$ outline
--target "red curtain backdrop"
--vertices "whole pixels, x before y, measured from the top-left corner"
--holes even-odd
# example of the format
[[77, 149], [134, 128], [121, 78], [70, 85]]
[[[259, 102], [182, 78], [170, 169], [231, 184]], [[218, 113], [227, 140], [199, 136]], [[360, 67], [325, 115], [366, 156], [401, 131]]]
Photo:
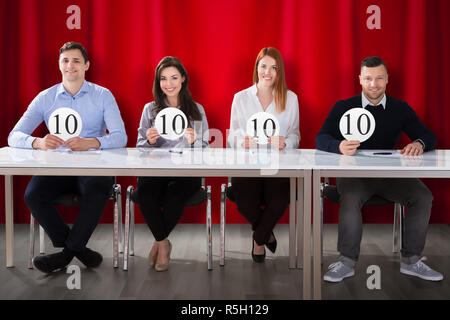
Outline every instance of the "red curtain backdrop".
[[[261, 47], [273, 46], [279, 49], [284, 57], [288, 87], [298, 95], [300, 107], [301, 148], [315, 148], [315, 136], [334, 102], [361, 93], [358, 78], [360, 61], [366, 56], [379, 55], [387, 62], [389, 75], [388, 94], [408, 102], [437, 137], [437, 148], [450, 149], [450, 101], [447, 96], [450, 89], [450, 18], [450, 0], [284, 0], [223, 0], [0, 0], [0, 79], [1, 101], [0, 134], [2, 146], [6, 146], [8, 134], [34, 97], [41, 91], [61, 81], [58, 65], [59, 48], [67, 41], [79, 41], [86, 47], [91, 61], [87, 79], [111, 90], [118, 102], [128, 135], [128, 147], [135, 147], [138, 124], [144, 104], [152, 100], [152, 86], [155, 66], [166, 55], [176, 56], [183, 62], [190, 76], [190, 89], [196, 101], [204, 105], [210, 126], [224, 132], [228, 128], [232, 100], [235, 93], [252, 85], [253, 64]], [[431, 222], [450, 223], [450, 201], [447, 195], [450, 190], [450, 181], [429, 179], [424, 182], [433, 190], [434, 200]], [[14, 177], [15, 222], [27, 223], [29, 215], [23, 202], [23, 193], [30, 177]], [[206, 181], [213, 186], [213, 222], [219, 222], [220, 185], [226, 178], [211, 178]], [[392, 222], [392, 208], [379, 208], [364, 216], [366, 222]], [[365, 23], [373, 13], [365, 13], [370, 4], [380, 7], [381, 29], [369, 30]], [[72, 30], [65, 23], [72, 13], [65, 13], [70, 5], [78, 5], [81, 13], [81, 28]], [[188, 208], [182, 222], [205, 222], [204, 209]], [[326, 204], [325, 222], [337, 222], [337, 206]], [[226, 216], [229, 222], [240, 223], [244, 221], [232, 204]], [[124, 191], [127, 185], [136, 183], [135, 178], [121, 176], [118, 180]], [[0, 196], [0, 222], [4, 224], [4, 197]], [[109, 203], [101, 222], [112, 222]], [[4, 194], [4, 185], [1, 177], [0, 194]], [[137, 213], [137, 222], [144, 221]], [[69, 214], [73, 220], [76, 209]], [[281, 221], [288, 222], [286, 214]], [[409, 141], [403, 137], [401, 144]]]

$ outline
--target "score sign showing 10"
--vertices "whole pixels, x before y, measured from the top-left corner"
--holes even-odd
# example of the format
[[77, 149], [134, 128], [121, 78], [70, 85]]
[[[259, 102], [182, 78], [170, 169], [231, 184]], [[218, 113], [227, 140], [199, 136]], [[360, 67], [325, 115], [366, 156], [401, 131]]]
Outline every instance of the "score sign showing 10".
[[370, 138], [374, 132], [375, 128], [375, 120], [371, 112], [360, 107], [356, 107], [358, 108], [353, 108], [344, 113], [340, 120], [339, 124], [339, 128], [342, 135], [346, 140], [355, 140], [360, 142], [364, 142]]
[[275, 136], [279, 136], [279, 124], [277, 118], [271, 114], [267, 112], [259, 112], [252, 115], [247, 122], [246, 132], [248, 136], [252, 137], [256, 140], [258, 144], [263, 145], [268, 144], [268, 138]]
[[183, 112], [177, 108], [171, 107], [167, 107], [160, 111], [157, 115], [155, 119], [155, 126], [157, 130], [159, 135], [164, 138], [170, 140], [176, 140], [184, 135], [188, 124], [187, 118]]
[[82, 121], [80, 115], [73, 109], [65, 107], [57, 109], [53, 111], [49, 118], [48, 122], [48, 126], [50, 134], [54, 135], [65, 141], [71, 138], [76, 137], [81, 133], [82, 127]]

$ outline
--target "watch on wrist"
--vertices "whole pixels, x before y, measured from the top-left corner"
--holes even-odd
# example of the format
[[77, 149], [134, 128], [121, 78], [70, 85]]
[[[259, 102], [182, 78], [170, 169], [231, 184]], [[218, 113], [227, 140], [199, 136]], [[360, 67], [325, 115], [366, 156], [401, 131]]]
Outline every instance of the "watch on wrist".
[[421, 144], [423, 151], [425, 149], [425, 145], [423, 141], [420, 139], [418, 139], [413, 142], [418, 142]]

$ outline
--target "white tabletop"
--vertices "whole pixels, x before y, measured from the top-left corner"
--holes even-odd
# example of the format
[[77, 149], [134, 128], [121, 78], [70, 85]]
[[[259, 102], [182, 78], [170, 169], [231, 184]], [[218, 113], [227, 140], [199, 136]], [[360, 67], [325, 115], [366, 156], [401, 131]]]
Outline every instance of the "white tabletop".
[[130, 170], [120, 171], [120, 169], [148, 169], [161, 171], [172, 170], [191, 170], [193, 175], [198, 171], [215, 170], [215, 174], [221, 170], [254, 171], [261, 170], [260, 175], [280, 175], [280, 171], [289, 171], [305, 169], [311, 169], [310, 156], [306, 158], [305, 154], [310, 155], [312, 150], [290, 150], [286, 151], [264, 150], [245, 150], [208, 148], [204, 149], [178, 149], [174, 150], [145, 148], [129, 148], [75, 152], [68, 150], [51, 150], [45, 151], [5, 147], [0, 149], [0, 174], [30, 174], [33, 168], [39, 171], [33, 171], [34, 174], [51, 174], [52, 169], [61, 174], [61, 169], [66, 171], [68, 175], [77, 173], [82, 169], [118, 169], [113, 174], [118, 175], [133, 175]]
[[[312, 161], [313, 169], [330, 170], [364, 170], [379, 171], [400, 170], [408, 171], [412, 170], [441, 171], [450, 170], [450, 150], [438, 150], [427, 152], [420, 156], [404, 156], [399, 154], [398, 150], [358, 150], [354, 156], [347, 156], [315, 150], [307, 156], [313, 156], [308, 159]], [[379, 154], [381, 153], [392, 153], [388, 155]]]

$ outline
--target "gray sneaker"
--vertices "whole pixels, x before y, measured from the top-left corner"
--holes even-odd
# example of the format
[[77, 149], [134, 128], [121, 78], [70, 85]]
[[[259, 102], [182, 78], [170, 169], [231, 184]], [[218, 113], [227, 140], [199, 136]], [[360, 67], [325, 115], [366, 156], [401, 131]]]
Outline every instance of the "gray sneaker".
[[409, 275], [416, 276], [422, 279], [432, 281], [439, 281], [443, 280], [443, 275], [440, 273], [432, 269], [422, 261], [426, 261], [426, 257], [423, 257], [415, 263], [413, 264], [409, 264], [401, 263], [400, 273], [401, 271], [401, 273]]
[[350, 267], [346, 265], [340, 261], [337, 262], [332, 264], [328, 267], [329, 271], [324, 275], [324, 280], [330, 282], [339, 282], [343, 280], [344, 278], [354, 276], [355, 273], [353, 268]]

